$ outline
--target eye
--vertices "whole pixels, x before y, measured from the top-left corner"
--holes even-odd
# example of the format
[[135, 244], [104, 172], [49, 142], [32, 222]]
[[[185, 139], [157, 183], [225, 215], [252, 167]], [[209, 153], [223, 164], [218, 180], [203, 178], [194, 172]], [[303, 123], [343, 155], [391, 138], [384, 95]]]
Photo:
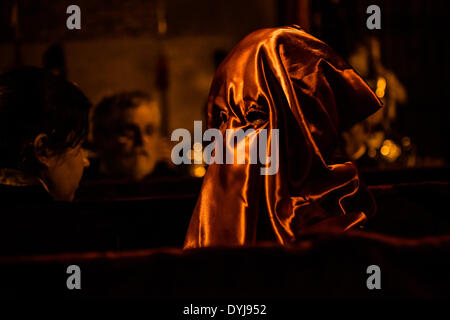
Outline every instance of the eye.
[[220, 128], [222, 124], [227, 122], [228, 120], [228, 113], [227, 109], [223, 107], [216, 104], [214, 104], [212, 108], [212, 118], [209, 120], [212, 120], [211, 125], [215, 128]]
[[120, 136], [128, 138], [133, 138], [135, 133], [134, 130], [133, 130], [129, 128], [125, 128], [127, 129], [123, 129], [120, 133]]
[[145, 133], [149, 136], [153, 135], [155, 131], [155, 129], [153, 125], [147, 125], [145, 129]]
[[247, 121], [252, 124], [256, 126], [262, 125], [263, 124], [268, 120], [268, 116], [267, 113], [262, 110], [256, 109], [251, 109], [247, 112], [246, 119]]
[[124, 138], [133, 139], [135, 136], [139, 131], [139, 130], [135, 125], [131, 124], [126, 124], [119, 127], [118, 128], [116, 132], [116, 135], [119, 137]]
[[226, 122], [228, 119], [228, 115], [226, 111], [222, 110], [221, 110], [219, 114], [219, 117], [221, 124]]

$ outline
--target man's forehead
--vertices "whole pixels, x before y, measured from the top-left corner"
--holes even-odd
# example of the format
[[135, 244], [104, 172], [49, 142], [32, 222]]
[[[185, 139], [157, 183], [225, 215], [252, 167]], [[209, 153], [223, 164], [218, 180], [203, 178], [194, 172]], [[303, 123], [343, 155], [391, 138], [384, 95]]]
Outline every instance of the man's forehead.
[[118, 120], [121, 120], [125, 122], [133, 122], [142, 123], [146, 122], [151, 123], [160, 123], [160, 114], [158, 106], [156, 102], [146, 102], [134, 107], [125, 109], [121, 113]]

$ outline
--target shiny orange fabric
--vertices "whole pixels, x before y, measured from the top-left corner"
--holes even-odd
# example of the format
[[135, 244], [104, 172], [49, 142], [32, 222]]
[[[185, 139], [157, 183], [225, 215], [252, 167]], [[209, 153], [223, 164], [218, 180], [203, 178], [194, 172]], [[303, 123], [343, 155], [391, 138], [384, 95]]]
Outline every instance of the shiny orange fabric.
[[[341, 130], [348, 128], [379, 109], [382, 105], [362, 78], [324, 43], [305, 32], [297, 26], [263, 29], [250, 34], [235, 47], [220, 66], [215, 75], [208, 100], [208, 127], [216, 127], [225, 135], [225, 129], [279, 129], [279, 171], [274, 175], [260, 175], [259, 164], [211, 164], [206, 172], [201, 192], [185, 240], [185, 248], [255, 244], [258, 233], [258, 219], [264, 218], [270, 224], [278, 243], [285, 244], [293, 242], [302, 234], [326, 227], [346, 229], [364, 222], [373, 212], [374, 205], [371, 198], [361, 186], [357, 169], [353, 163], [345, 160], [337, 160], [335, 152]], [[267, 115], [267, 119], [259, 122], [250, 122], [250, 113], [256, 110]], [[260, 217], [262, 211], [269, 217]], [[268, 209], [262, 210], [260, 203]]]

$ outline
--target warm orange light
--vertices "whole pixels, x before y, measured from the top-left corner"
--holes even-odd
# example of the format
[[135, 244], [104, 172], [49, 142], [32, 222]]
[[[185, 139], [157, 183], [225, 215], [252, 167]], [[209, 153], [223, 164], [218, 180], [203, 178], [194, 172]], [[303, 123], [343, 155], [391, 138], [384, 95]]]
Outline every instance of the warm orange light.
[[381, 77], [379, 77], [377, 81], [376, 95], [381, 99], [382, 98], [385, 96], [386, 82], [385, 78]]
[[387, 139], [383, 142], [382, 148], [381, 146], [380, 152], [389, 162], [393, 162], [397, 160], [397, 159], [401, 154], [401, 148], [395, 143], [391, 140]]
[[389, 147], [385, 145], [381, 148], [381, 150], [380, 151], [383, 156], [388, 156], [390, 152], [390, 147]]
[[195, 177], [199, 177], [200, 178], [204, 176], [206, 172], [206, 169], [202, 166], [196, 166], [192, 171], [192, 172]]
[[402, 143], [405, 148], [407, 148], [411, 146], [411, 141], [409, 137], [403, 137], [402, 139]]
[[195, 144], [194, 142], [193, 149], [195, 152], [201, 152], [202, 148], [202, 144], [200, 142], [196, 142]]

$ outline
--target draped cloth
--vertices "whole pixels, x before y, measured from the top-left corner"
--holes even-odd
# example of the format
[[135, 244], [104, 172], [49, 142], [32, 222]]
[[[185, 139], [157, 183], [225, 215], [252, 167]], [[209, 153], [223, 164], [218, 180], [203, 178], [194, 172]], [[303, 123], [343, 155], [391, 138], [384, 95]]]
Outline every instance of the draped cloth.
[[[258, 136], [263, 128], [268, 132], [268, 143], [275, 142], [271, 129], [279, 129], [278, 160], [279, 170], [273, 175], [264, 175], [260, 173], [261, 164], [223, 164], [213, 163], [208, 167], [197, 203], [192, 216], [185, 240], [185, 248], [244, 245], [256, 243], [259, 233], [258, 220], [267, 221], [277, 242], [284, 245], [294, 242], [303, 234], [329, 227], [345, 230], [361, 224], [375, 212], [375, 205], [371, 196], [361, 183], [356, 166], [351, 162], [339, 157], [336, 152], [341, 132], [375, 112], [381, 107], [380, 101], [362, 78], [323, 42], [310, 35], [297, 26], [262, 29], [252, 33], [239, 42], [218, 68], [211, 87], [208, 102], [208, 128], [218, 128], [224, 136], [227, 129], [255, 129]], [[233, 148], [230, 141], [224, 140], [224, 148]], [[255, 143], [257, 139], [250, 137], [245, 141], [250, 144]]]

